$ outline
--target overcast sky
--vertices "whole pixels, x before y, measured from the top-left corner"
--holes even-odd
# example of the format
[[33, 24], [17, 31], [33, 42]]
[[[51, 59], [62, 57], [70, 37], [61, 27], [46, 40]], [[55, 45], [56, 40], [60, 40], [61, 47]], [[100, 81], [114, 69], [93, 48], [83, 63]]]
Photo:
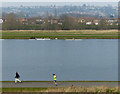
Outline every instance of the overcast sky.
[[0, 0], [2, 2], [116, 2], [120, 1], [120, 0]]

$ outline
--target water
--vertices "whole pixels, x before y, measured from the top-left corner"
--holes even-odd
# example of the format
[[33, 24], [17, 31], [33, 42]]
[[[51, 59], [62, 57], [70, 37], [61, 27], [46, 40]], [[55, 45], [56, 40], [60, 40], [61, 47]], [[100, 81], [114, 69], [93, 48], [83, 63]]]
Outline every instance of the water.
[[117, 81], [118, 79], [118, 40], [104, 39], [87, 39], [83, 40], [74, 41], [70, 40], [3, 40], [3, 46], [2, 44], [3, 54], [3, 80], [14, 80], [15, 73], [16, 71], [20, 73], [22, 81], [23, 80], [41, 80], [39, 81], [48, 80], [53, 80], [52, 74], [54, 73], [57, 75], [57, 79], [62, 81], [69, 80], [98, 80], [113, 81]]

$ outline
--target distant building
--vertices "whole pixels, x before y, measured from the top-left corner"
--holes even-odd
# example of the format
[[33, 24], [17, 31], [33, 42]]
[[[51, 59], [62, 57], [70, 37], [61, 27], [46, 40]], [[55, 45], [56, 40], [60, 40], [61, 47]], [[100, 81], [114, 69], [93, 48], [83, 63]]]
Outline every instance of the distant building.
[[62, 25], [62, 23], [60, 22], [57, 24]]
[[22, 18], [21, 20], [20, 18], [20, 22], [24, 22], [28, 20], [26, 18]]
[[51, 25], [52, 24], [58, 23], [58, 21], [54, 19], [51, 19], [50, 23], [51, 21]]
[[99, 25], [99, 23], [94, 23], [95, 25]]
[[108, 25], [112, 25], [116, 24], [117, 26], [118, 22], [118, 19], [110, 19], [106, 20], [106, 21]]
[[86, 22], [86, 25], [91, 25], [93, 23], [91, 22]]

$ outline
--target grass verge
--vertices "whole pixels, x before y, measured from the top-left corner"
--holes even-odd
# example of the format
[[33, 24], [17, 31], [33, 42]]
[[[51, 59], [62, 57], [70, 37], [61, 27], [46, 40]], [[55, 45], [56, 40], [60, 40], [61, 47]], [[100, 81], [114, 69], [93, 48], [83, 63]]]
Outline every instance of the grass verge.
[[2, 39], [24, 39], [39, 38], [45, 38], [56, 39], [54, 38], [63, 39], [74, 39], [72, 38], [79, 39], [116, 39], [120, 38], [118, 36], [118, 30], [9, 30], [5, 31], [2, 31]]

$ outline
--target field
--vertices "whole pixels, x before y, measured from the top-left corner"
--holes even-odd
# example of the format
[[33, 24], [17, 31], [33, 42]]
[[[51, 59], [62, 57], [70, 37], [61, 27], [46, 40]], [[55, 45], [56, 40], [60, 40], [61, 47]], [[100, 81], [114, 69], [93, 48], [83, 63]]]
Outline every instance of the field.
[[103, 87], [105, 86], [101, 87], [76, 87], [73, 86], [69, 87], [54, 87], [46, 88], [48, 87], [44, 88], [4, 88], [3, 87], [2, 92], [97, 92], [95, 93], [102, 92], [110, 93], [113, 92], [119, 92], [119, 91], [118, 87], [111, 88], [109, 87]]
[[9, 30], [5, 31], [2, 31], [2, 39], [28, 39], [41, 38], [45, 38], [56, 39], [54, 38], [61, 39], [74, 39], [72, 38], [77, 39], [116, 39], [120, 38], [118, 36], [118, 30]]
[[[2, 84], [3, 89], [2, 87], [2, 92], [96, 92], [96, 93], [99, 92], [105, 92], [109, 93], [114, 92], [120, 92], [118, 86], [118, 81], [60, 81], [56, 82], [58, 83], [58, 87], [57, 85], [56, 87], [52, 81], [23, 81], [22, 83], [18, 83], [16, 84], [12, 81], [2, 81], [3, 86]], [[32, 93], [34, 94], [36, 93]]]

